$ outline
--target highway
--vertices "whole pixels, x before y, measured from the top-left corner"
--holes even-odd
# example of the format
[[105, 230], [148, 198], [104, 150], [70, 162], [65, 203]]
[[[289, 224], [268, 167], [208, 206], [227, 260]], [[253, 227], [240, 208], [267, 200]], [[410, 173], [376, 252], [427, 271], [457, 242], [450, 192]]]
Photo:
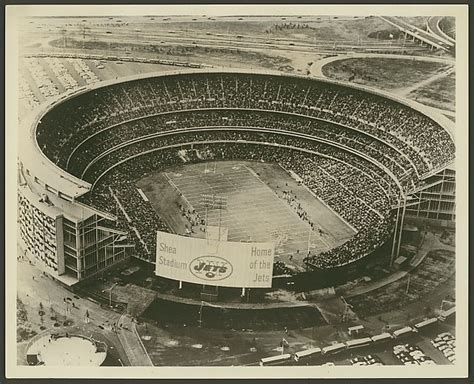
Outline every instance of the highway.
[[436, 35], [429, 32], [425, 31], [402, 20], [398, 18], [389, 16], [379, 17], [388, 23], [393, 26], [397, 27], [400, 31], [404, 32], [416, 40], [419, 40], [420, 42], [425, 43], [435, 48], [441, 49], [445, 51], [449, 51], [453, 45], [452, 43], [447, 43], [443, 41]]
[[[404, 49], [423, 49], [410, 42], [403, 43], [396, 41], [362, 40], [358, 41], [328, 40], [321, 40], [313, 39], [312, 41], [283, 38], [274, 38], [258, 36], [251, 36], [244, 33], [241, 35], [205, 32], [197, 33], [193, 31], [158, 30], [142, 31], [138, 37], [137, 32], [127, 28], [115, 28], [97, 27], [85, 29], [78, 27], [68, 27], [68, 38], [75, 38], [79, 41], [99, 40], [110, 44], [119, 43], [161, 45], [165, 48], [170, 44], [181, 46], [195, 46], [218, 49], [247, 50], [251, 51], [260, 50], [282, 51], [287, 52], [292, 51], [301, 53], [314, 54], [315, 51], [328, 53], [346, 51], [395, 52]], [[64, 38], [60, 28], [48, 32], [48, 36], [52, 39], [59, 39]], [[39, 36], [28, 33], [29, 41], [35, 41]]]
[[429, 31], [439, 37], [440, 40], [445, 42], [448, 44], [454, 44], [455, 40], [444, 32], [440, 27], [440, 23], [444, 16], [433, 16], [428, 19], [427, 24], [428, 31]]

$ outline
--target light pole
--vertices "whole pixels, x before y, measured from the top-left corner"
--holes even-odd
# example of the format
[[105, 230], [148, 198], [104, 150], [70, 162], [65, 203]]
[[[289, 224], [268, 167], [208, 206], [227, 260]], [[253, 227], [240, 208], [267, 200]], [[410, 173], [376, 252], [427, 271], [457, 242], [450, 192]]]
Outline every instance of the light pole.
[[199, 318], [198, 322], [199, 324], [199, 328], [201, 328], [202, 324], [202, 312], [204, 304], [204, 301], [201, 301], [201, 303], [199, 311]]
[[[395, 259], [399, 254], [402, 237], [404, 219], [405, 217], [408, 194], [408, 188], [409, 178], [414, 170], [411, 170], [404, 175], [400, 181], [402, 184], [405, 180], [407, 184], [405, 188], [400, 184], [399, 197], [397, 195], [397, 213], [395, 226], [394, 233], [394, 237], [392, 247], [392, 251], [390, 263], [391, 268]], [[403, 199], [403, 207], [400, 222], [399, 224], [400, 210], [400, 204]], [[398, 238], [398, 245], [397, 242], [397, 236]]]
[[198, 322], [199, 324], [199, 328], [201, 328], [202, 322], [202, 315], [204, 304], [205, 304], [210, 307], [217, 308], [222, 308], [222, 307], [215, 305], [213, 305], [209, 303], [202, 300], [201, 299], [201, 303], [199, 311], [199, 318]]
[[394, 230], [393, 235], [393, 241], [391, 255], [390, 264], [390, 268], [391, 266], [392, 268], [395, 257], [395, 251], [397, 239], [399, 219], [400, 211], [400, 205], [401, 199], [400, 201], [400, 196], [401, 195], [397, 196], [397, 212]]
[[119, 284], [118, 283], [114, 283], [110, 289], [109, 290], [109, 305], [111, 308], [112, 304], [112, 291], [115, 286]]
[[311, 234], [312, 230], [311, 226], [309, 226], [308, 235], [307, 253], [308, 256], [310, 252], [311, 238]]
[[402, 239], [403, 227], [405, 216], [406, 210], [407, 198], [406, 194], [404, 194], [403, 199], [403, 208], [402, 213], [400, 226], [399, 231], [399, 236], [397, 248], [396, 257], [400, 256], [399, 255], [401, 243]]

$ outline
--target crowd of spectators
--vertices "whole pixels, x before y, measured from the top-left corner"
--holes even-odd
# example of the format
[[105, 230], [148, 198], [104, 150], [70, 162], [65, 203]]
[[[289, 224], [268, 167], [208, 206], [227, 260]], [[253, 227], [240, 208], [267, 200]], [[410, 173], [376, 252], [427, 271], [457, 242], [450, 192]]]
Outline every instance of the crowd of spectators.
[[[355, 236], [339, 247], [317, 254], [308, 254], [303, 261], [308, 269], [326, 269], [352, 262], [371, 252], [383, 243], [390, 234], [392, 221], [390, 207], [398, 197], [398, 187], [389, 173], [406, 182], [419, 183], [418, 176], [454, 159], [454, 144], [448, 133], [431, 119], [408, 107], [374, 94], [316, 80], [265, 75], [197, 73], [187, 75], [167, 76], [122, 83], [94, 90], [59, 104], [42, 118], [37, 128], [37, 140], [44, 153], [57, 164], [77, 176], [94, 184], [93, 190], [81, 199], [120, 218], [118, 225], [129, 232], [137, 245], [137, 251], [145, 260], [154, 261], [156, 230], [167, 230], [167, 226], [137, 191], [133, 182], [145, 173], [177, 164], [204, 160], [249, 159], [276, 162], [300, 176], [301, 181], [357, 231]], [[183, 207], [190, 223], [200, 221]], [[288, 273], [285, 265], [277, 264], [277, 272]], [[306, 216], [304, 210], [296, 204], [296, 209], [303, 220]]]
[[105, 129], [96, 133], [90, 132], [83, 132], [75, 141], [77, 148], [71, 157], [72, 148], [66, 147], [60, 152], [59, 165], [66, 168], [72, 173], [78, 176], [91, 161], [106, 152], [141, 139], [146, 139], [153, 135], [180, 133], [186, 130], [228, 128], [246, 128], [250, 131], [260, 129], [283, 131], [288, 134], [295, 132], [340, 144], [368, 155], [393, 172], [396, 176], [401, 177], [413, 167], [407, 157], [382, 141], [376, 139], [361, 132], [305, 117], [276, 113], [257, 111], [244, 112], [244, 111], [213, 110], [209, 111], [184, 112], [161, 115], [121, 124], [111, 129]]
[[[352, 163], [350, 156], [355, 156], [336, 147], [329, 151], [325, 145], [327, 156], [308, 153], [286, 147], [265, 146], [258, 143], [230, 142], [221, 141], [216, 143], [203, 143], [165, 149], [139, 156], [121, 164], [106, 174], [86, 197], [86, 202], [113, 213], [118, 209], [114, 200], [109, 194], [113, 193], [127, 213], [130, 221], [122, 220], [137, 241], [137, 251], [143, 259], [153, 261], [155, 256], [156, 230], [168, 230], [166, 224], [159, 218], [149, 202], [142, 199], [133, 182], [149, 172], [163, 169], [172, 165], [190, 161], [240, 159], [249, 159], [280, 163], [285, 169], [293, 171], [301, 177], [303, 183], [313, 190], [319, 197], [357, 231], [354, 237], [341, 246], [320, 254], [308, 254], [304, 260], [307, 269], [323, 269], [345, 264], [365, 256], [383, 243], [390, 234], [391, 222], [389, 199], [374, 173], [371, 163], [362, 159], [358, 160], [360, 168], [356, 168]], [[280, 263], [277, 270], [280, 275], [290, 273], [290, 269]]]
[[[121, 125], [126, 121], [133, 121], [137, 127], [142, 124], [139, 120], [160, 114], [209, 109], [245, 109], [243, 116], [250, 110], [285, 113], [289, 115], [285, 129], [293, 129], [296, 124], [291, 124], [297, 114], [349, 127], [374, 136], [392, 145], [396, 150], [414, 163], [421, 173], [442, 165], [454, 158], [454, 144], [448, 133], [434, 121], [411, 108], [374, 94], [316, 80], [265, 75], [202, 73], [195, 74], [159, 77], [118, 84], [98, 89], [76, 97], [57, 106], [43, 117], [37, 131], [37, 139], [47, 156], [58, 163], [78, 144], [82, 131], [88, 137], [102, 130]], [[165, 124], [156, 124], [151, 121], [149, 126], [159, 131], [169, 123], [171, 129], [178, 127], [181, 121], [172, 116], [165, 116]], [[387, 158], [392, 158], [386, 145], [382, 148]], [[282, 119], [277, 119], [276, 125], [280, 125]], [[247, 119], [243, 124], [249, 124]]]
[[[149, 151], [155, 151], [161, 148], [171, 146], [179, 148], [185, 145], [190, 145], [207, 142], [237, 142], [242, 141], [272, 144], [304, 149], [316, 152], [337, 158], [349, 164], [354, 164], [354, 170], [358, 168], [365, 169], [374, 180], [378, 180], [385, 190], [390, 192], [395, 200], [397, 193], [397, 187], [393, 179], [382, 169], [357, 155], [347, 151], [338, 146], [312, 140], [311, 138], [282, 135], [277, 132], [265, 132], [230, 130], [209, 130], [211, 131], [188, 132], [177, 134], [155, 137], [122, 147], [109, 153], [104, 153], [100, 160], [94, 162], [83, 175], [84, 180], [94, 182], [116, 164], [134, 156], [138, 156], [142, 153]], [[350, 178], [357, 182], [361, 182], [354, 178]], [[288, 168], [292, 167], [290, 162]]]

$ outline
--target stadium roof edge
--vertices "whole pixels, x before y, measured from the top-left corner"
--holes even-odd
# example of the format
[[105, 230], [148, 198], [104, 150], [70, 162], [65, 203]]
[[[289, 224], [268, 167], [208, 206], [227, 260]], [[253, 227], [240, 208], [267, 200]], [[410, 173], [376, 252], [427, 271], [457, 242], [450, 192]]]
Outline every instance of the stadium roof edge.
[[43, 185], [48, 190], [67, 200], [72, 201], [90, 190], [91, 184], [76, 177], [54, 164], [41, 150], [36, 139], [36, 128], [42, 117], [57, 104], [59, 100], [64, 99], [72, 95], [63, 95], [54, 99], [50, 102], [42, 105], [26, 117], [20, 124], [20, 134], [23, 135], [24, 140], [19, 140], [19, 155], [20, 161], [27, 173], [33, 176], [38, 183]]

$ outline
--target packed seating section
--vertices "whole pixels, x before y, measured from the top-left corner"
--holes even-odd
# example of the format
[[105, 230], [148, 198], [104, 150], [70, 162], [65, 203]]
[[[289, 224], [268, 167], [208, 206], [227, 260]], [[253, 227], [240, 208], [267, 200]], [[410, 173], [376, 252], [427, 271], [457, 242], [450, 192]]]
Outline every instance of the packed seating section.
[[241, 130], [245, 128], [250, 131], [260, 129], [283, 131], [289, 134], [295, 132], [334, 142], [362, 152], [378, 161], [400, 178], [415, 167], [408, 157], [384, 142], [363, 133], [341, 126], [300, 116], [289, 116], [285, 114], [257, 111], [221, 110], [186, 112], [174, 113], [146, 118], [118, 125], [111, 129], [106, 129], [95, 133], [87, 132], [76, 139], [76, 149], [64, 146], [59, 153], [58, 164], [80, 178], [85, 167], [93, 160], [105, 152], [152, 135], [170, 134], [188, 129], [232, 128]]
[[[270, 75], [203, 73], [194, 73], [151, 78], [116, 84], [79, 95], [57, 106], [44, 116], [37, 130], [37, 140], [46, 155], [59, 164], [59, 154], [61, 150], [71, 150], [75, 147], [77, 135], [84, 130], [88, 136], [101, 130], [126, 121], [139, 119], [161, 113], [214, 108], [227, 109], [231, 108], [286, 113], [290, 122], [296, 114], [347, 126], [371, 134], [392, 145], [411, 159], [416, 165], [421, 173], [449, 162], [454, 158], [454, 144], [448, 133], [433, 120], [408, 107], [374, 94], [321, 81]], [[152, 124], [158, 132], [164, 126]]]
[[[115, 213], [119, 218], [119, 226], [128, 231], [135, 240], [137, 253], [145, 260], [154, 261], [156, 230], [169, 230], [151, 205], [140, 197], [134, 182], [146, 173], [182, 163], [208, 160], [249, 159], [277, 162], [296, 173], [314, 193], [358, 231], [355, 236], [341, 246], [319, 254], [308, 254], [303, 260], [308, 270], [332, 268], [355, 261], [375, 250], [389, 237], [393, 222], [390, 207], [398, 197], [398, 186], [389, 173], [408, 184], [418, 184], [420, 176], [454, 159], [454, 144], [448, 133], [434, 121], [411, 108], [374, 94], [321, 81], [259, 74], [196, 73], [151, 78], [116, 84], [79, 95], [60, 104], [43, 116], [37, 128], [37, 141], [45, 155], [62, 168], [95, 185], [81, 200], [104, 211]], [[283, 274], [292, 272], [277, 259], [274, 274]], [[188, 154], [186, 158], [178, 155], [178, 151], [184, 149]], [[128, 218], [123, 215], [122, 208], [127, 212]]]
[[[116, 166], [102, 177], [90, 194], [84, 196], [84, 202], [105, 211], [121, 213], [111, 193], [119, 200], [132, 222], [120, 221], [128, 227], [129, 231], [135, 237], [135, 227], [146, 245], [137, 238], [137, 250], [142, 258], [154, 262], [156, 230], [167, 230], [167, 226], [158, 216], [149, 202], [145, 202], [139, 194], [134, 182], [147, 173], [164, 169], [170, 166], [187, 162], [216, 160], [245, 159], [280, 163], [287, 169], [293, 171], [302, 177], [304, 183], [310, 188], [337, 213], [357, 230], [356, 235], [342, 246], [320, 254], [308, 254], [304, 261], [308, 269], [324, 269], [345, 264], [358, 259], [371, 252], [383, 243], [389, 235], [392, 220], [388, 198], [378, 179], [377, 170], [370, 162], [359, 159], [357, 168], [351, 162], [356, 156], [334, 147], [322, 155], [301, 152], [300, 150], [253, 143], [237, 142], [196, 144], [183, 146], [150, 152]], [[280, 262], [278, 273], [289, 273]], [[182, 154], [183, 148], [187, 153], [185, 158]]]

